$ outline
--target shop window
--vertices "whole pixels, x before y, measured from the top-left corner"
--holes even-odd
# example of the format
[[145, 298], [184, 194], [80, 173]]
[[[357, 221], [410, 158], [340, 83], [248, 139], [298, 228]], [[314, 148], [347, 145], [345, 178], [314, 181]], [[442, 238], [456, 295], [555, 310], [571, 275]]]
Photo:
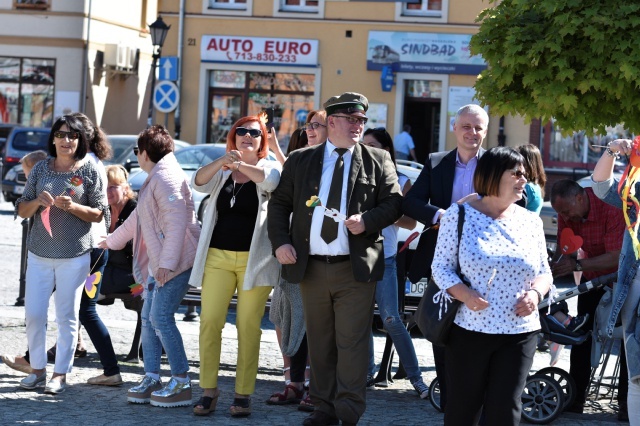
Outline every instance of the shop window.
[[55, 61], [44, 59], [18, 58], [0, 57], [0, 122], [7, 123], [17, 123], [25, 126], [48, 127], [52, 125], [53, 116], [55, 68]]
[[274, 16], [300, 16], [300, 14], [305, 14], [305, 17], [322, 18], [324, 17], [324, 0], [276, 0], [275, 3], [276, 8], [274, 11]]
[[420, 0], [411, 3], [401, 2], [396, 3], [396, 19], [399, 20], [413, 21], [417, 20], [432, 21], [444, 21], [445, 19], [448, 5], [448, 0]]
[[217, 70], [211, 72], [210, 79], [207, 141], [211, 143], [224, 143], [229, 130], [235, 121], [239, 118], [246, 115], [256, 115], [265, 109], [273, 107], [275, 128], [280, 146], [286, 151], [291, 134], [296, 131], [304, 124], [308, 112], [314, 108], [315, 84], [315, 74], [252, 72]]
[[44, 10], [48, 10], [50, 7], [50, 0], [14, 0], [14, 8], [19, 9], [27, 9]]
[[250, 15], [251, 13], [253, 0], [204, 0], [203, 12], [209, 14], [233, 14]]
[[[585, 131], [578, 131], [563, 135], [562, 129], [553, 120], [544, 127], [543, 140], [543, 157], [545, 166], [549, 167], [572, 168], [580, 168], [592, 170], [606, 148], [607, 143], [616, 139], [622, 138], [631, 139], [633, 135], [621, 125], [606, 128], [606, 133], [598, 135], [588, 136]], [[623, 166], [622, 162], [619, 166]]]

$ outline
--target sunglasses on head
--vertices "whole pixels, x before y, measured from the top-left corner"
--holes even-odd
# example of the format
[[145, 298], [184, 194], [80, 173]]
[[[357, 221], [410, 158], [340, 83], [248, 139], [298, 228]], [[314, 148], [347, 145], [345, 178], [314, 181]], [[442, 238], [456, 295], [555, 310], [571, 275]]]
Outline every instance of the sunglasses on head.
[[139, 147], [135, 146], [133, 148], [134, 155], [137, 155], [135, 156], [139, 155]]
[[257, 129], [250, 129], [243, 127], [237, 127], [236, 130], [236, 135], [240, 136], [244, 136], [248, 133], [251, 137], [256, 138], [260, 137], [262, 133], [261, 130]]
[[54, 137], [62, 139], [67, 138], [70, 140], [74, 140], [79, 138], [79, 133], [77, 132], [72, 131], [68, 132], [64, 131], [55, 131], [54, 133]]

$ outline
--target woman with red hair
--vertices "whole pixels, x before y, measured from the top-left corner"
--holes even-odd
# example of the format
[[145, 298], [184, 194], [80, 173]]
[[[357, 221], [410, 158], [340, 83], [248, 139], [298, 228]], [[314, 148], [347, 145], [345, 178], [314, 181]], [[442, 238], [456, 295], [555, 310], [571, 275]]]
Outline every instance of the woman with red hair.
[[263, 122], [256, 116], [248, 116], [238, 120], [228, 133], [226, 154], [198, 170], [193, 179], [193, 189], [210, 195], [210, 201], [204, 217], [202, 232], [190, 281], [191, 285], [202, 286], [200, 334], [200, 385], [203, 389], [203, 396], [194, 406], [194, 415], [206, 415], [215, 410], [220, 392], [217, 385], [221, 348], [221, 333], [225, 324], [229, 303], [237, 291], [237, 309], [236, 324], [238, 336], [238, 356], [234, 399], [230, 409], [231, 416], [238, 417], [251, 415], [250, 395], [254, 392], [257, 373], [261, 331], [260, 326], [265, 304], [273, 285], [279, 280], [279, 265], [272, 253], [271, 245], [267, 236], [266, 219], [268, 199], [279, 183], [281, 167], [279, 162], [267, 160], [269, 134]]

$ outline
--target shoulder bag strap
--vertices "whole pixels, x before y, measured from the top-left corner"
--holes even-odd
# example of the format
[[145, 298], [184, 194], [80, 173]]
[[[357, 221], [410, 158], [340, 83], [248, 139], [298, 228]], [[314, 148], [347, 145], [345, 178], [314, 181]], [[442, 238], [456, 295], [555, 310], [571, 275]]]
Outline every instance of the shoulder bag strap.
[[466, 285], [466, 283], [463, 276], [462, 276], [459, 257], [460, 257], [460, 250], [462, 233], [464, 224], [465, 216], [465, 208], [463, 204], [459, 204], [458, 233], [458, 257], [457, 274], [463, 281]]

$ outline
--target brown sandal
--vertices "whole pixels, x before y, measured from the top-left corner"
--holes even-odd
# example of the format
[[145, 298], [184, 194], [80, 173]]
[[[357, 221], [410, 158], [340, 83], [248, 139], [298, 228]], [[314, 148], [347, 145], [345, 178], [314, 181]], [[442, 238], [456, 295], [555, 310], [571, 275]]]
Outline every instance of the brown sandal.
[[220, 396], [220, 392], [217, 393], [219, 394], [214, 397], [204, 396], [200, 398], [194, 406], [193, 411], [194, 415], [199, 416], [205, 416], [210, 414], [210, 413], [215, 411], [219, 396]]
[[[290, 384], [286, 386], [283, 393], [275, 393], [270, 396], [270, 398], [265, 402], [270, 405], [281, 405], [294, 404], [299, 403], [303, 396], [305, 390], [296, 388], [295, 386]], [[293, 397], [290, 397], [292, 394], [293, 391]]]
[[298, 411], [313, 412], [314, 410], [314, 406], [311, 400], [309, 393], [307, 393], [309, 392], [305, 393], [305, 397], [301, 400], [298, 406]]

